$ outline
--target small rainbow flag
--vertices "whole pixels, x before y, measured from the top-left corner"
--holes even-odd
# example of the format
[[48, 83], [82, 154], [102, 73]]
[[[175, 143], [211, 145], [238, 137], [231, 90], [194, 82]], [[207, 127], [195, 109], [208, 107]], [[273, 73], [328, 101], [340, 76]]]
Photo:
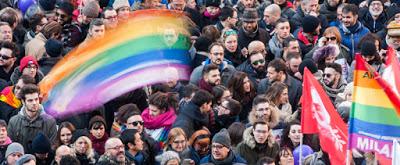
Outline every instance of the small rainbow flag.
[[350, 114], [349, 135], [349, 147], [352, 149], [357, 149], [366, 152], [373, 152], [377, 154], [382, 164], [390, 163], [391, 157], [393, 139], [398, 139], [400, 136], [400, 121], [396, 113], [395, 108], [385, 92], [376, 79], [375, 74], [369, 70], [367, 65], [360, 55], [356, 55], [356, 64], [354, 74], [354, 85], [352, 109]]
[[165, 82], [172, 79], [188, 80], [190, 72], [190, 59], [188, 52], [190, 45], [189, 33], [188, 28], [192, 25], [188, 18], [181, 12], [166, 10], [141, 10], [132, 13], [131, 18], [126, 22], [120, 25], [106, 34], [104, 38], [96, 40], [92, 40], [83, 46], [77, 48], [70, 53], [52, 69], [50, 73], [40, 82], [40, 88], [43, 95], [43, 104], [47, 113], [54, 116], [59, 117], [86, 111], [97, 107], [116, 97], [133, 90], [144, 86], [156, 83]]

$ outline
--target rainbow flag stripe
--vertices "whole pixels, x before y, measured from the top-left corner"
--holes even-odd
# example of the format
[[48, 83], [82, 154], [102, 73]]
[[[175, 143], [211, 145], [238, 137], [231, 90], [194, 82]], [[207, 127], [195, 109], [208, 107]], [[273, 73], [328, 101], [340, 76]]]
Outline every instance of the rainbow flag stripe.
[[191, 25], [187, 18], [181, 13], [168, 10], [143, 10], [134, 12], [129, 20], [106, 34], [104, 38], [90, 41], [83, 46], [81, 46], [71, 52], [53, 68], [51, 72], [40, 82], [40, 87], [44, 97], [44, 104], [46, 112], [54, 116], [63, 116], [86, 111], [97, 107], [125, 93], [144, 86], [167, 81], [171, 79], [188, 80], [190, 72], [190, 59], [188, 52], [190, 45], [189, 33], [188, 29]]
[[386, 162], [391, 159], [392, 141], [400, 137], [400, 121], [396, 114], [395, 108], [389, 99], [387, 95], [374, 76], [374, 73], [369, 70], [367, 65], [360, 55], [356, 55], [356, 64], [354, 74], [354, 85], [352, 109], [350, 115], [349, 133], [350, 133], [349, 147], [352, 149], [357, 149], [365, 152], [370, 151], [377, 153], [379, 157], [386, 160]]

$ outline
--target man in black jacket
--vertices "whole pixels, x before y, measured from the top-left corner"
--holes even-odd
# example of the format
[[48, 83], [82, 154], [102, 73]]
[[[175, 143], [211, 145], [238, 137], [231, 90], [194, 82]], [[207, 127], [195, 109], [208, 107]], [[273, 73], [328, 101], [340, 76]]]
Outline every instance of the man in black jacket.
[[191, 137], [194, 132], [204, 127], [208, 126], [209, 122], [209, 112], [210, 112], [212, 108], [212, 104], [213, 96], [208, 92], [204, 90], [200, 90], [195, 93], [195, 94], [189, 103], [183, 107], [176, 119], [175, 123], [173, 124], [173, 128], [177, 127], [182, 128], [185, 132], [187, 137]]

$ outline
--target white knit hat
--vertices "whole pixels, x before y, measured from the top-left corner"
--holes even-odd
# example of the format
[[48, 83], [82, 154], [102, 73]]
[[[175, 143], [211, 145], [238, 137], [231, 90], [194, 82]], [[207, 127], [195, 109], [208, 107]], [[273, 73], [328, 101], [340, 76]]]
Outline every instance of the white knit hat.
[[116, 10], [117, 10], [122, 7], [130, 7], [128, 0], [115, 0], [112, 7]]
[[177, 160], [180, 162], [180, 159], [179, 154], [173, 151], [167, 151], [158, 156], [156, 158], [157, 161], [160, 162], [160, 165], [165, 165], [169, 162], [168, 161], [176, 159]]

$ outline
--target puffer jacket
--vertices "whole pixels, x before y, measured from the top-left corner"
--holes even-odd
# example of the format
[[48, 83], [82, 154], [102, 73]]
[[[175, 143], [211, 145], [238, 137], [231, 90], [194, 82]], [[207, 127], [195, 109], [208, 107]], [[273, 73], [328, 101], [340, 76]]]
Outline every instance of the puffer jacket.
[[243, 140], [237, 147], [237, 153], [245, 159], [248, 163], [249, 164], [256, 164], [259, 159], [266, 156], [273, 158], [275, 158], [279, 153], [279, 145], [273, 140], [274, 136], [269, 136], [266, 143], [264, 144], [258, 144], [255, 139], [253, 135], [252, 136], [253, 127], [249, 127], [244, 131], [243, 136]]
[[54, 118], [44, 113], [44, 110], [41, 104], [38, 116], [32, 121], [27, 117], [25, 111], [25, 107], [23, 106], [18, 114], [10, 119], [7, 130], [8, 133], [13, 142], [17, 142], [23, 145], [26, 151], [31, 151], [30, 145], [37, 134], [41, 132], [49, 138], [52, 143], [55, 141], [57, 133], [56, 122]]

